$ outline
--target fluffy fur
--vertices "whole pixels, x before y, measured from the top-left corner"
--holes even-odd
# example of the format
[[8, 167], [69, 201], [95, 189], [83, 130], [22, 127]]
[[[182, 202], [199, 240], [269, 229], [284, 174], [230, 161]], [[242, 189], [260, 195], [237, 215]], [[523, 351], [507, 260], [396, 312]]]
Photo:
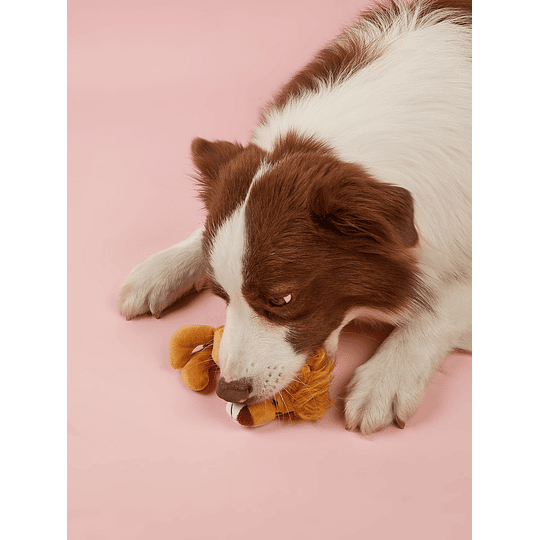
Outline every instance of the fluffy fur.
[[426, 1], [410, 4], [393, 2], [373, 9], [325, 48], [284, 87], [265, 111], [248, 145], [198, 139], [192, 143], [193, 160], [200, 174], [201, 196], [209, 213], [205, 226], [182, 243], [157, 254], [131, 270], [120, 292], [119, 309], [128, 319], [148, 311], [157, 314], [187, 291], [207, 283], [227, 302], [227, 317], [219, 358], [224, 382], [248, 381], [251, 402], [263, 400], [289, 385], [310, 355], [323, 345], [333, 355], [341, 328], [353, 319], [390, 323], [396, 327], [369, 361], [357, 369], [350, 385], [345, 407], [346, 426], [369, 433], [394, 423], [401, 428], [419, 405], [431, 376], [453, 348], [471, 349], [471, 42], [470, 3], [456, 0]]

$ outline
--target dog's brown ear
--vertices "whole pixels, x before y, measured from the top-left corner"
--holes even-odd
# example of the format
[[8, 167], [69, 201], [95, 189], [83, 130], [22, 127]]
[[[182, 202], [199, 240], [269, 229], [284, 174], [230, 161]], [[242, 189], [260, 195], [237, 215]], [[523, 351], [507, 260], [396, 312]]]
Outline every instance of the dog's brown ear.
[[418, 236], [414, 223], [414, 207], [412, 195], [407, 189], [376, 181], [361, 171], [355, 171], [347, 165], [342, 168], [340, 178], [321, 178], [313, 187], [310, 194], [310, 213], [315, 224], [322, 230], [332, 234], [357, 240], [365, 250], [369, 250], [370, 246], [376, 250], [383, 246], [396, 245], [396, 241], [409, 248], [417, 244]]
[[215, 141], [211, 142], [201, 138], [197, 138], [192, 141], [191, 149], [193, 161], [195, 165], [205, 180], [213, 181], [218, 178], [220, 168], [227, 163], [245, 148], [241, 144], [224, 141]]

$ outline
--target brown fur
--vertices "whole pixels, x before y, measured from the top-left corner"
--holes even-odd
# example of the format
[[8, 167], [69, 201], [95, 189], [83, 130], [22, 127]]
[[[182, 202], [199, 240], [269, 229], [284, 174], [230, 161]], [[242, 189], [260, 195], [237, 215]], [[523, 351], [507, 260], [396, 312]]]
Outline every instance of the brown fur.
[[[272, 321], [290, 328], [289, 339], [296, 351], [311, 354], [322, 346], [332, 331], [338, 327], [346, 312], [357, 305], [390, 312], [404, 308], [413, 293], [415, 282], [414, 259], [409, 248], [418, 240], [413, 221], [412, 197], [406, 191], [374, 181], [359, 166], [343, 163], [328, 154], [312, 152], [308, 144], [305, 152], [296, 152], [278, 164], [253, 186], [246, 208], [247, 246], [248, 250], [244, 264], [244, 296], [256, 312]], [[272, 306], [271, 300], [290, 294], [294, 295], [292, 303], [279, 307]]]
[[192, 154], [194, 163], [199, 172], [198, 178], [200, 190], [200, 196], [208, 212], [208, 216], [205, 233], [207, 241], [211, 238], [214, 232], [245, 198], [253, 178], [265, 153], [258, 147], [251, 144], [245, 147], [237, 143], [232, 143], [225, 141], [216, 141], [212, 142], [197, 138], [192, 142]]

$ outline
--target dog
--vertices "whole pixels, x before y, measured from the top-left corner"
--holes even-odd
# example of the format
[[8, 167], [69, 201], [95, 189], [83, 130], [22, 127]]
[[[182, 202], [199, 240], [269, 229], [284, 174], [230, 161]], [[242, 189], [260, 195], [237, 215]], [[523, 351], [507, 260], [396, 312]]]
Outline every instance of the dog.
[[269, 398], [292, 382], [307, 359], [320, 347], [335, 355], [341, 329], [353, 320], [392, 325], [393, 329], [371, 358], [354, 372], [344, 403], [345, 427], [368, 434], [395, 423], [401, 429], [419, 406], [431, 377], [452, 349], [472, 349], [471, 310], [471, 2], [455, 0], [422, 0], [411, 3], [394, 2], [376, 5], [325, 47], [285, 85], [264, 111], [248, 145], [195, 138], [191, 150], [207, 215], [205, 225], [184, 241], [154, 255], [131, 270], [119, 292], [119, 310], [128, 319], [149, 312], [158, 317], [165, 308], [190, 291], [209, 287], [227, 303], [226, 322], [219, 353], [221, 375], [217, 392], [224, 400], [251, 403]]

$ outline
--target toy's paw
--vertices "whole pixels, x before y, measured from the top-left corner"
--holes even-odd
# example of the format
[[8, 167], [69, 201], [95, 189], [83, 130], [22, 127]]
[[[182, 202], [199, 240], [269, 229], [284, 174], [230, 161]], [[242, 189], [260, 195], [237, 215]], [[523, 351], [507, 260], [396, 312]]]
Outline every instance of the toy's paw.
[[358, 428], [362, 434], [367, 435], [393, 424], [402, 429], [409, 418], [413, 415], [423, 398], [427, 382], [408, 373], [404, 376], [399, 369], [381, 369], [380, 364], [376, 362], [372, 363], [373, 359], [357, 369], [349, 385], [345, 402], [345, 417], [347, 429], [352, 430]]
[[198, 259], [192, 257], [182, 258], [181, 244], [155, 254], [133, 268], [124, 281], [119, 293], [118, 305], [120, 313], [129, 320], [139, 315], [149, 312], [158, 318], [163, 310], [184, 295], [194, 289], [201, 290], [206, 283], [205, 268], [200, 263]]
[[276, 411], [275, 406], [271, 400], [266, 402], [261, 403], [250, 406], [244, 404], [232, 403], [226, 403], [226, 409], [229, 415], [241, 425], [247, 427], [256, 427], [268, 423], [276, 417]]

